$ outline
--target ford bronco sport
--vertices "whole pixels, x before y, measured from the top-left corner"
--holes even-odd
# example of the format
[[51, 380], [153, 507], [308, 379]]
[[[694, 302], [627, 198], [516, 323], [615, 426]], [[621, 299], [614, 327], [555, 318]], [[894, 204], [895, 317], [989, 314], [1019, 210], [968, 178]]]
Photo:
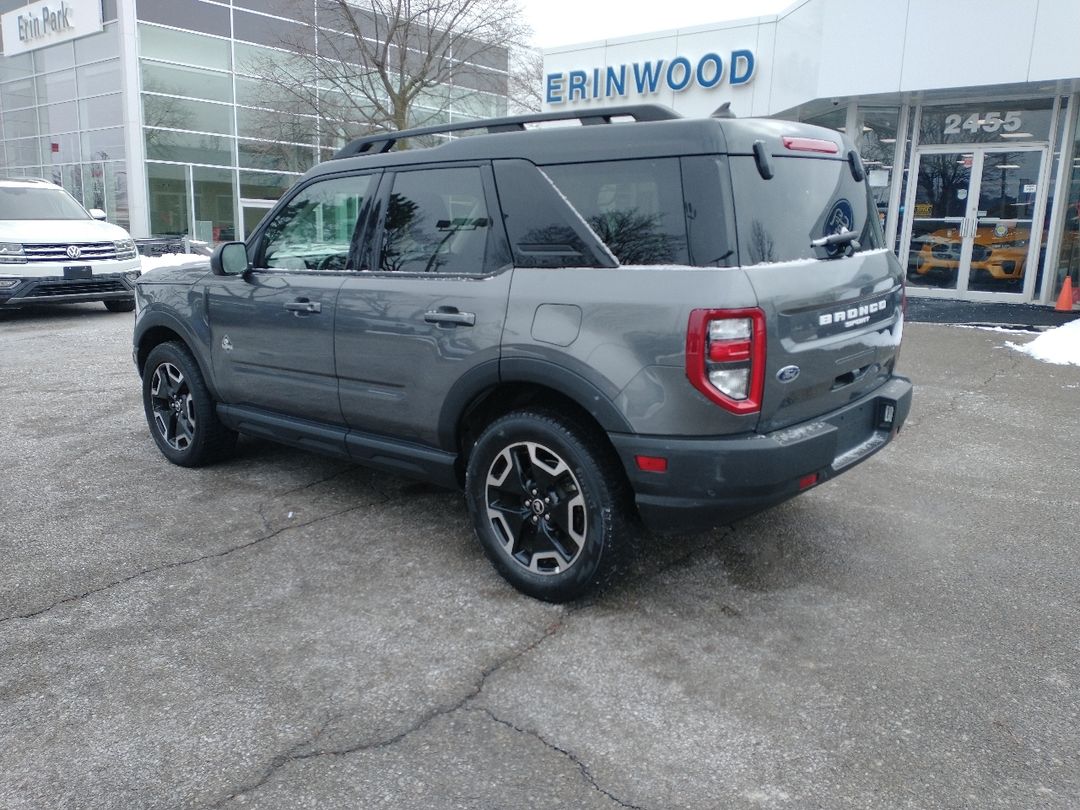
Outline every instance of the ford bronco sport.
[[[612, 578], [637, 516], [653, 530], [704, 527], [773, 505], [849, 469], [889, 443], [910, 411], [911, 384], [894, 373], [903, 327], [901, 266], [885, 246], [858, 153], [836, 132], [780, 120], [686, 119], [663, 107], [639, 106], [492, 120], [363, 137], [302, 177], [243, 243], [224, 243], [206, 263], [151, 271], [138, 281], [134, 350], [150, 432], [162, 453], [176, 465], [201, 466], [228, 453], [239, 431], [453, 487], [463, 486], [478, 539], [497, 569], [521, 591], [546, 600], [567, 601]], [[393, 150], [402, 139], [468, 129], [486, 132], [428, 148]], [[531, 122], [577, 117], [590, 126], [528, 128]]]

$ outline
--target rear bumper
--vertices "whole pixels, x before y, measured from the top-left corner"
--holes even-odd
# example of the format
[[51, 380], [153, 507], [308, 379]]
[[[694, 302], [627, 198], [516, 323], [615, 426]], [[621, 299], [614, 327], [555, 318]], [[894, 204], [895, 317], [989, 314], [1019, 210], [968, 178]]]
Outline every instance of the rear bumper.
[[[767, 434], [754, 434], [728, 438], [674, 438], [611, 434], [611, 438], [627, 472], [643, 522], [653, 531], [687, 531], [703, 529], [742, 517], [781, 502], [812, 486], [844, 473], [888, 444], [904, 424], [910, 409], [912, 386], [908, 379], [894, 376], [871, 394], [813, 420]], [[637, 454], [667, 458], [668, 466], [666, 473], [642, 472], [634, 461]], [[812, 473], [818, 476], [812, 484], [803, 480]]]
[[[67, 278], [63, 276], [21, 277], [6, 273], [0, 273], [0, 281], [9, 282], [13, 280], [18, 281], [16, 285], [0, 289], [0, 307], [32, 306], [55, 303], [75, 303], [117, 300], [134, 300], [134, 281], [128, 278], [124, 272], [96, 273], [84, 278]], [[138, 262], [126, 273], [138, 271]]]

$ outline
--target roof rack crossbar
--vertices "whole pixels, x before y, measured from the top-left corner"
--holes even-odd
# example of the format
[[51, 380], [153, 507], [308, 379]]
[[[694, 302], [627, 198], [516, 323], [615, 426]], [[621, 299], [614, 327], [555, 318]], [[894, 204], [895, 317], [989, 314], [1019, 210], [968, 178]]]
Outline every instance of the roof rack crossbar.
[[391, 150], [399, 140], [426, 135], [445, 134], [461, 131], [484, 130], [490, 134], [524, 131], [527, 124], [555, 121], [578, 121], [583, 125], [608, 124], [615, 118], [631, 117], [637, 122], [646, 122], [670, 120], [681, 118], [673, 109], [660, 105], [626, 105], [579, 111], [551, 112], [477, 120], [430, 126], [366, 136], [351, 141], [334, 155], [334, 159], [377, 153], [385, 153]]

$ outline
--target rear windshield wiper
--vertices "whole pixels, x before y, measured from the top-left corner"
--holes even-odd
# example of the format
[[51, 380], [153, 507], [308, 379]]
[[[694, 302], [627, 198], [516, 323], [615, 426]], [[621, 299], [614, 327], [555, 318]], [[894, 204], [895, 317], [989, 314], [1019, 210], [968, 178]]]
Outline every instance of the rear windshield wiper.
[[859, 250], [861, 246], [858, 240], [858, 233], [854, 231], [844, 229], [840, 231], [811, 241], [810, 245], [815, 248], [824, 247], [828, 248], [839, 245], [846, 245], [848, 249], [842, 252], [849, 256], [855, 251]]

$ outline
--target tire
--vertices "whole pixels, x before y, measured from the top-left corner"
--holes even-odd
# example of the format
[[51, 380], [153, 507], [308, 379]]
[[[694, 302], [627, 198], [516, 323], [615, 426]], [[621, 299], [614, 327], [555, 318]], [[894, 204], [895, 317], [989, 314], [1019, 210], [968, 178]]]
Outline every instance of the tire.
[[187, 467], [203, 466], [227, 456], [235, 446], [237, 434], [224, 426], [217, 417], [214, 403], [198, 365], [189, 349], [180, 342], [168, 342], [156, 346], [149, 354], [144, 369], [142, 386], [144, 410], [151, 433], [160, 451], [171, 463]]
[[504, 415], [485, 429], [471, 451], [466, 472], [466, 498], [475, 531], [484, 551], [501, 575], [521, 592], [546, 602], [567, 602], [609, 585], [621, 570], [633, 544], [629, 490], [620, 463], [600, 435], [566, 418], [544, 411], [525, 410]]
[[133, 298], [129, 300], [109, 300], [103, 302], [108, 311], [117, 313], [134, 311], [135, 307], [135, 302]]

